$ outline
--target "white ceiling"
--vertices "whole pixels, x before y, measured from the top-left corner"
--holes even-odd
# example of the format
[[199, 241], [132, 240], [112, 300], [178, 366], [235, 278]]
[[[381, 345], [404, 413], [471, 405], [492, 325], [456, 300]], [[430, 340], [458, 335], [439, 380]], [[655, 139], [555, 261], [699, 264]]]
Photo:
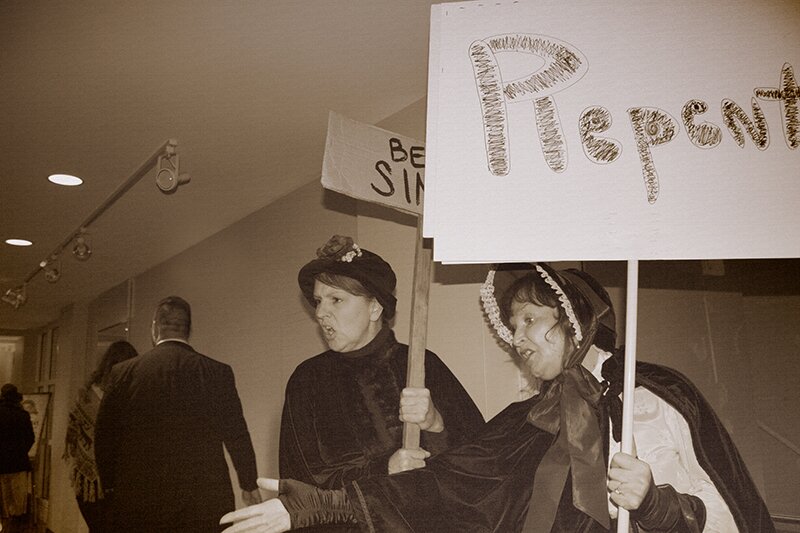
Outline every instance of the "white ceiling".
[[[177, 138], [182, 172], [189, 172], [193, 180], [171, 196], [160, 193], [151, 172], [89, 227], [93, 255], [87, 262], [78, 262], [68, 253], [61, 258], [62, 278], [51, 285], [40, 271], [27, 286], [28, 301], [17, 310], [0, 304], [0, 329], [29, 329], [57, 319], [60, 309], [72, 302], [86, 300], [172, 256], [308, 182], [319, 178], [329, 109], [366, 123], [375, 123], [426, 96], [429, 0], [110, 1], [58, 2], [11, 0], [0, 2], [0, 293], [21, 284], [52, 251], [167, 139]], [[74, 173], [86, 181], [81, 187], [58, 187], [45, 180], [53, 172]], [[34, 240], [34, 246], [19, 249], [1, 243], [10, 236]]]

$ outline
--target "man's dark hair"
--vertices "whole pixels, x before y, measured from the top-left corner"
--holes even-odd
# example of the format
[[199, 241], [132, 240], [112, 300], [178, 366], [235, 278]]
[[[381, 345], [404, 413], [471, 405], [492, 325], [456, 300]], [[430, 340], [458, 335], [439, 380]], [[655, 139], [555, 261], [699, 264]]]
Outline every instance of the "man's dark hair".
[[176, 296], [170, 296], [160, 301], [156, 309], [154, 317], [154, 322], [158, 328], [160, 338], [167, 338], [174, 337], [186, 339], [189, 337], [191, 330], [191, 308], [188, 302], [181, 298]]

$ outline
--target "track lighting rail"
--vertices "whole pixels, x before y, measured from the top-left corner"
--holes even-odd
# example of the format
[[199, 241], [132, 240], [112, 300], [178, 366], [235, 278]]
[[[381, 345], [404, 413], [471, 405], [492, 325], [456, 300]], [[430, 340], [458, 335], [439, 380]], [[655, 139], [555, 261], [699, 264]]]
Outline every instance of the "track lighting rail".
[[[86, 260], [92, 252], [85, 242], [84, 237], [89, 226], [94, 222], [155, 166], [159, 166], [157, 184], [160, 190], [165, 193], [172, 193], [178, 185], [188, 182], [190, 178], [185, 174], [179, 174], [177, 148], [177, 139], [168, 139], [96, 208], [85, 218], [77, 228], [73, 231], [40, 262], [26, 277], [23, 284], [14, 289], [9, 289], [1, 299], [17, 308], [26, 301], [25, 286], [41, 271], [50, 268], [53, 261], [60, 257], [64, 249], [73, 241], [82, 246], [80, 253], [74, 252], [79, 259]], [[171, 163], [167, 170], [161, 168], [164, 161]]]

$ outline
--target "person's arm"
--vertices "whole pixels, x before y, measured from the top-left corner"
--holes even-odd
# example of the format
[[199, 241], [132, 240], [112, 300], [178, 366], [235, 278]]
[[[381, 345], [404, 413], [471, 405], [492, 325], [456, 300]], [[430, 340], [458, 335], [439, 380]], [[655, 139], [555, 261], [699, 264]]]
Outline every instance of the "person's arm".
[[214, 396], [215, 411], [217, 415], [224, 444], [229, 453], [237, 475], [245, 503], [251, 504], [261, 502], [256, 481], [257, 477], [256, 459], [249, 432], [235, 383], [235, 379], [231, 367], [224, 365], [219, 378], [218, 391]]
[[220, 524], [233, 523], [223, 533], [249, 532], [254, 533], [279, 533], [292, 529], [339, 524], [347, 524], [354, 525], [358, 523], [348, 496], [344, 489], [323, 489], [292, 479], [278, 479], [259, 478], [258, 483], [261, 488], [278, 493], [277, 497], [253, 506], [226, 514], [220, 520]]
[[[322, 491], [319, 501], [330, 501], [335, 510], [329, 514], [328, 503], [323, 503], [323, 519], [353, 521], [364, 531], [390, 531], [394, 533], [410, 533], [414, 531], [514, 531], [527, 510], [529, 500], [518, 496], [529, 492], [539, 461], [553, 440], [553, 436], [526, 422], [531, 402], [519, 402], [509, 406], [489, 423], [472, 444], [465, 444], [431, 460], [427, 467], [393, 475], [376, 476], [344, 484], [344, 490]], [[289, 528], [291, 508], [273, 499], [246, 510], [241, 510], [223, 517], [223, 523], [236, 522], [226, 533], [245, 531], [273, 532], [284, 531]], [[293, 518], [290, 527], [298, 527]]]
[[661, 478], [671, 480], [672, 485], [654, 480], [650, 465], [626, 454], [616, 454], [612, 460], [612, 467], [609, 472], [609, 488], [612, 501], [631, 511], [631, 518], [646, 529], [671, 529], [679, 526], [685, 531], [734, 532], [738, 530], [729, 508], [717, 489], [697, 460], [688, 424], [681, 414], [667, 402], [650, 393], [653, 413], [659, 413], [640, 423], [658, 430], [657, 434], [668, 441], [668, 448], [674, 455], [672, 461], [654, 469], [661, 472]]
[[426, 386], [430, 391], [432, 404], [439, 414], [444, 429], [438, 433], [426, 431], [421, 434], [422, 447], [435, 455], [447, 449], [470, 441], [480, 432], [484, 425], [484, 418], [467, 391], [456, 377], [439, 357], [434, 353], [427, 350], [425, 363], [426, 369]]
[[612, 457], [608, 475], [608, 485], [611, 501], [618, 506], [629, 511], [631, 520], [646, 531], [677, 531], [689, 533], [699, 533], [703, 531], [706, 513], [703, 501], [695, 496], [678, 492], [669, 484], [655, 485], [649, 464], [631, 455], [624, 453], [617, 453]]
[[708, 475], [703, 469], [697, 460], [689, 427], [685, 419], [673, 408], [664, 402], [666, 406], [665, 416], [670, 427], [670, 432], [676, 440], [681, 460], [688, 472], [691, 479], [692, 488], [689, 492], [703, 501], [706, 511], [706, 523], [704, 531], [708, 533], [723, 533], [739, 531], [727, 504]]

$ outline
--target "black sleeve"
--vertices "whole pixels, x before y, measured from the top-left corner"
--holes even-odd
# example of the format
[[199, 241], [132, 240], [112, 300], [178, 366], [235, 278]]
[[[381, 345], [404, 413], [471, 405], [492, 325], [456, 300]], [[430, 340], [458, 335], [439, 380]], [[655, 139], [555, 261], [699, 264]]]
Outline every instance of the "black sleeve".
[[425, 432], [421, 433], [422, 447], [435, 455], [451, 447], [460, 445], [474, 439], [484, 426], [484, 419], [476, 405], [461, 383], [440, 358], [434, 352], [426, 351], [425, 363], [426, 371], [425, 381], [426, 387], [430, 390], [433, 403], [441, 415], [444, 423], [444, 429], [441, 433]]
[[279, 486], [279, 498], [288, 512], [292, 529], [308, 528], [336, 524], [357, 524], [352, 505], [344, 489], [323, 489], [292, 479], [281, 479]]
[[542, 457], [553, 441], [553, 436], [527, 423], [526, 417], [531, 405], [527, 401], [513, 404], [489, 422], [471, 443], [452, 448], [428, 460], [427, 467], [387, 476], [360, 480], [345, 487], [357, 521], [364, 530], [423, 533], [437, 533], [448, 532], [473, 533], [491, 531], [518, 531], [522, 528], [530, 500], [534, 476]]
[[244, 417], [240, 399], [236, 388], [234, 375], [230, 366], [225, 365], [222, 370], [218, 386], [218, 393], [215, 397], [222, 437], [236, 471], [241, 489], [251, 491], [257, 488], [257, 470], [255, 454], [247, 424]]
[[695, 496], [679, 493], [669, 484], [656, 486], [651, 479], [651, 486], [642, 503], [638, 509], [631, 512], [631, 519], [647, 531], [657, 531], [688, 533], [701, 533], [705, 525], [706, 515], [706, 509], [701, 499]]

